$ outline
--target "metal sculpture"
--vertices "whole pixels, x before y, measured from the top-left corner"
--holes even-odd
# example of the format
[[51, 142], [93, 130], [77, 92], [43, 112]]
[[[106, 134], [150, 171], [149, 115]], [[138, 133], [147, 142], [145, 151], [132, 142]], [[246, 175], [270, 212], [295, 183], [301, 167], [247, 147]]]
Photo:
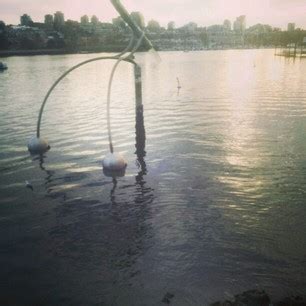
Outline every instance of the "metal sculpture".
[[[112, 141], [110, 114], [110, 106], [111, 88], [114, 74], [119, 64], [123, 61], [128, 62], [134, 65], [135, 86], [136, 106], [136, 114], [143, 113], [141, 86], [141, 69], [133, 59], [135, 53], [142, 43], [150, 50], [154, 50], [152, 45], [144, 33], [133, 21], [128, 13], [122, 5], [119, 0], [111, 0], [111, 2], [124, 20], [129, 26], [133, 34], [128, 46], [120, 53], [114, 56], [105, 56], [93, 58], [82, 62], [74, 66], [66, 71], [55, 81], [48, 91], [41, 105], [38, 117], [36, 132], [36, 136], [32, 137], [28, 143], [28, 149], [31, 154], [42, 154], [49, 150], [50, 146], [47, 140], [41, 137], [41, 124], [43, 112], [48, 99], [52, 92], [56, 87], [68, 74], [82, 66], [95, 61], [106, 60], [116, 60], [116, 62], [112, 69], [108, 85], [107, 102], [107, 123], [110, 153], [106, 155], [102, 162], [104, 170], [109, 171], [120, 171], [125, 170], [127, 164], [124, 159], [120, 154], [114, 152], [114, 147]], [[133, 45], [136, 38], [137, 42], [128, 55], [125, 55]]]

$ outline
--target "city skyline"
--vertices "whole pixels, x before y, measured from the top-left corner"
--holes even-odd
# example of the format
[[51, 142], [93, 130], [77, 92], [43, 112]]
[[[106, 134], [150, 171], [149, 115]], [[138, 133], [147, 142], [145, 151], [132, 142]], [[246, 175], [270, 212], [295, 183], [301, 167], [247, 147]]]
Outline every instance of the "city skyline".
[[[228, 19], [232, 22], [240, 15], [247, 15], [247, 27], [260, 23], [282, 28], [286, 29], [288, 23], [294, 22], [297, 27], [306, 28], [306, 0], [240, 0], [232, 0], [229, 8], [227, 0], [191, 0], [187, 6], [184, 0], [157, 1], [125, 0], [123, 2], [129, 11], [140, 11], [144, 16], [146, 23], [151, 19], [157, 20], [162, 26], [166, 26], [169, 21], [174, 21], [178, 28], [191, 21], [195, 22], [200, 26], [209, 26], [215, 24], [223, 24], [224, 19]], [[119, 16], [108, 0], [100, 1], [94, 0], [86, 2], [80, 0], [74, 1], [73, 8], [69, 0], [56, 0], [49, 2], [38, 0], [3, 0], [0, 19], [9, 24], [19, 24], [21, 15], [25, 13], [30, 15], [34, 21], [43, 22], [45, 14], [52, 14], [56, 11], [62, 11], [65, 15], [65, 19], [80, 20], [80, 17], [85, 14], [89, 16], [96, 15], [103, 22], [111, 22], [113, 18]]]

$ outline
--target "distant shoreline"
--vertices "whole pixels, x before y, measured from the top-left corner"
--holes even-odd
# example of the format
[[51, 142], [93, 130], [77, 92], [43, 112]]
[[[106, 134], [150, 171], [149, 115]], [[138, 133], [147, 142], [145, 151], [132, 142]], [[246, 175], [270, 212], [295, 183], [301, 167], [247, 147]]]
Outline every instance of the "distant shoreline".
[[99, 53], [106, 52], [104, 53], [119, 52], [125, 47], [117, 46], [109, 46], [108, 48], [86, 50], [82, 50], [60, 49], [46, 49], [24, 50], [0, 50], [0, 57], [22, 56], [26, 56], [45, 55], [61, 55], [70, 54], [95, 53]]
[[37, 50], [1, 50], [0, 53], [0, 57], [22, 56], [44, 55], [51, 55], [70, 54], [75, 53], [74, 51], [70, 51], [61, 49], [39, 49]]
[[[117, 48], [109, 48], [105, 49], [82, 50], [53, 49], [48, 49], [26, 50], [1, 50], [0, 53], [0, 57], [23, 56], [47, 55], [58, 55], [75, 54], [79, 54], [102, 53], [110, 53], [119, 52], [123, 49]], [[232, 50], [247, 50], [270, 49], [274, 49], [274, 47], [268, 47], [250, 48], [246, 47], [244, 48], [240, 48], [208, 49], [185, 50], [171, 50], [173, 49], [165, 50], [157, 50], [160, 51], [175, 51], [181, 52], [204, 51], [209, 51]]]

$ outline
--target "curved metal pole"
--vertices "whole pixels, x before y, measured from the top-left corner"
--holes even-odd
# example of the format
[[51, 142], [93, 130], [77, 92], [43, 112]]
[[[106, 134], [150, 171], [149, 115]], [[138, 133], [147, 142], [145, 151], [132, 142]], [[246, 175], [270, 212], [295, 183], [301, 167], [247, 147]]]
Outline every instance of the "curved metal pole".
[[144, 43], [148, 49], [154, 48], [150, 40], [147, 38], [142, 29], [139, 28], [139, 27], [133, 20], [130, 16], [130, 15], [123, 5], [121, 4], [120, 0], [110, 0], [112, 4], [115, 8], [122, 18], [128, 25], [132, 30], [135, 35], [139, 38], [140, 38], [144, 35]]
[[[68, 70], [56, 80], [47, 93], [44, 99], [40, 109], [37, 124], [36, 137], [39, 138], [40, 136], [40, 128], [42, 115], [46, 102], [54, 88], [55, 88], [62, 79], [72, 71], [80, 67], [81, 66], [91, 62], [94, 61], [105, 59], [110, 59], [107, 57], [98, 57], [93, 59], [87, 60], [78, 64], [74, 66]], [[132, 47], [134, 40], [134, 34], [133, 31], [128, 45], [123, 51], [116, 55], [111, 58], [112, 59], [117, 59], [121, 57], [123, 55]]]
[[[40, 109], [37, 124], [37, 126], [36, 135], [38, 139], [40, 136], [40, 129], [42, 116], [44, 108], [49, 97], [51, 93], [61, 80], [74, 70], [88, 63], [100, 60], [104, 60], [109, 59], [114, 60], [118, 60], [118, 56], [103, 56], [84, 61], [74, 66], [68, 70], [63, 74], [56, 80], [48, 91], [44, 99]], [[137, 64], [132, 60], [127, 57], [122, 59], [124, 61], [129, 62], [135, 65]]]

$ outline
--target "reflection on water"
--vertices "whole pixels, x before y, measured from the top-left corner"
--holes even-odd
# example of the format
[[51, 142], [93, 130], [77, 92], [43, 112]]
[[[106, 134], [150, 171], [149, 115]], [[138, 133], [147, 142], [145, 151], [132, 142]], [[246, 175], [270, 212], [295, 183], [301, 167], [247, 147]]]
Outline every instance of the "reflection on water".
[[[0, 303], [5, 304], [95, 305], [160, 305], [167, 291], [174, 295], [172, 300], [174, 305], [202, 305], [217, 299], [227, 298], [240, 291], [256, 287], [264, 288], [274, 296], [305, 293], [305, 206], [306, 150], [304, 138], [306, 109], [306, 62], [274, 57], [271, 50], [238, 50], [206, 52], [161, 52], [162, 62], [157, 67], [146, 53], [139, 53], [137, 61], [142, 63], [144, 112], [135, 112], [133, 70], [127, 63], [121, 65], [115, 78], [111, 112], [114, 144], [117, 151], [124, 154], [129, 164], [124, 177], [106, 177], [102, 171], [101, 160], [108, 150], [105, 111], [107, 80], [113, 63], [98, 63], [84, 67], [67, 77], [51, 96], [43, 117], [42, 132], [53, 148], [42, 157], [31, 157], [26, 150], [27, 138], [33, 134], [41, 99], [52, 82], [61, 72], [91, 55], [45, 56], [8, 58], [9, 71], [0, 75], [1, 112], [0, 157], [1, 176], [0, 235], [1, 288]], [[33, 192], [25, 187], [25, 179], [35, 187]], [[177, 76], [182, 88], [177, 89]]]

